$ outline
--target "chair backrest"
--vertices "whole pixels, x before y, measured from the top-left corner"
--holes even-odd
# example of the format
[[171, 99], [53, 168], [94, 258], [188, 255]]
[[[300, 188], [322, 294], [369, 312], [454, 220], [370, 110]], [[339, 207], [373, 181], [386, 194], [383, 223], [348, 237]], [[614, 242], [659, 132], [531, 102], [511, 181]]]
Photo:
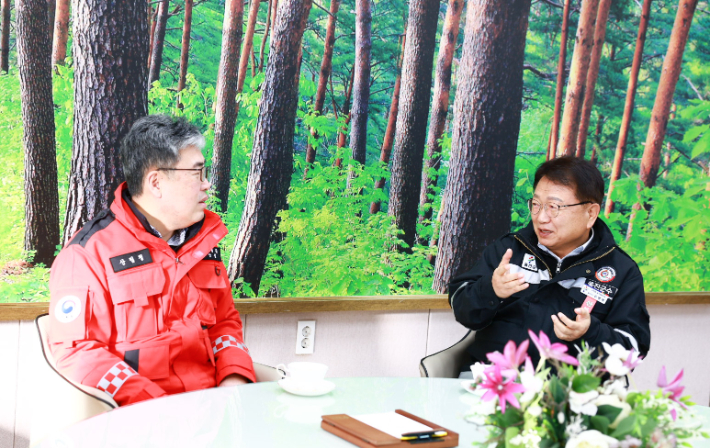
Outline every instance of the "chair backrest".
[[475, 335], [475, 331], [469, 331], [462, 339], [450, 347], [437, 353], [428, 356], [422, 359], [419, 367], [421, 377], [458, 378], [460, 371], [460, 367], [467, 355], [466, 348], [473, 342]]
[[73, 382], [59, 373], [56, 367], [56, 363], [51, 354], [47, 337], [50, 315], [44, 314], [35, 319], [43, 357], [46, 363], [39, 363], [36, 367], [34, 384], [36, 384], [34, 405], [30, 438], [30, 446], [34, 446], [50, 433], [67, 427], [73, 424], [104, 412], [112, 410], [118, 406], [111, 396], [100, 390]]
[[256, 380], [258, 382], [279, 381], [285, 377], [285, 373], [281, 370], [274, 367], [259, 363], [253, 363]]

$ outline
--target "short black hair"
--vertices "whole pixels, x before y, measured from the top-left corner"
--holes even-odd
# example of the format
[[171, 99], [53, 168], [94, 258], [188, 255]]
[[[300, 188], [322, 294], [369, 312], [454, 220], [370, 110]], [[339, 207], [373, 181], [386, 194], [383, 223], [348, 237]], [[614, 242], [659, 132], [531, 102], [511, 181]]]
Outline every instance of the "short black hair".
[[542, 163], [536, 170], [534, 181], [534, 189], [543, 177], [555, 184], [567, 186], [573, 190], [578, 200], [583, 202], [590, 201], [594, 203], [601, 204], [604, 197], [604, 182], [601, 174], [597, 167], [592, 163], [583, 159], [572, 156], [563, 156]]
[[176, 118], [165, 115], [149, 115], [138, 120], [134, 123], [122, 142], [120, 150], [120, 158], [129, 192], [133, 196], [139, 196], [142, 192], [144, 178], [149, 169], [155, 167], [171, 168], [178, 163], [181, 150], [189, 146], [196, 146], [201, 150], [205, 145], [204, 137], [198, 128], [182, 118]]

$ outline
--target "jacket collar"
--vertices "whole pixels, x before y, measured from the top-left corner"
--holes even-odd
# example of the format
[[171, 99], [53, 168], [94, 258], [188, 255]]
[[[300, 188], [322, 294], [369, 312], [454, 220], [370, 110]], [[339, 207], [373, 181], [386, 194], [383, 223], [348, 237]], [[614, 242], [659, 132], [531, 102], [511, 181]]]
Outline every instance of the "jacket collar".
[[[123, 181], [114, 192], [115, 197], [110, 209], [118, 220], [139, 240], [146, 244], [164, 248], [170, 246], [151, 231], [151, 227], [146, 218], [133, 205], [127, 190], [127, 184]], [[218, 215], [206, 209], [203, 220], [187, 228], [187, 237], [181, 246], [174, 248], [175, 252], [183, 248], [198, 246], [209, 234], [213, 237], [209, 243], [213, 248], [228, 232]]]
[[[579, 260], [584, 260], [596, 257], [607, 251], [612, 247], [617, 246], [611, 231], [601, 218], [598, 218], [593, 226], [594, 236], [592, 240], [582, 252], [575, 257]], [[522, 239], [531, 248], [539, 249], [537, 245], [538, 241], [532, 222], [528, 222], [528, 226], [512, 234]]]

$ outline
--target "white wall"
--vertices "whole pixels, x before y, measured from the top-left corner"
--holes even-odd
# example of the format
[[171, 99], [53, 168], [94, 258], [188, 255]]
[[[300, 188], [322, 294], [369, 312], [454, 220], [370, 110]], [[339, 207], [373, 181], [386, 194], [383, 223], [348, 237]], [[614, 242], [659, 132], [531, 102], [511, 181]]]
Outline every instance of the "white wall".
[[[336, 377], [353, 376], [419, 376], [418, 366], [420, 358], [444, 349], [460, 339], [467, 331], [455, 322], [450, 311], [434, 310], [430, 311], [287, 313], [277, 314], [255, 314], [244, 316], [246, 343], [256, 361], [272, 365], [299, 360], [322, 362], [330, 366], [328, 376]], [[686, 391], [698, 404], [710, 405], [710, 382], [707, 374], [710, 368], [710, 324], [710, 305], [650, 305], [652, 340], [650, 355], [632, 376], [638, 389], [654, 388], [660, 366], [666, 364], [669, 376], [675, 375], [676, 368], [684, 367]], [[0, 448], [28, 448], [32, 405], [31, 392], [35, 379], [31, 373], [37, 370], [37, 363], [43, 363], [34, 323], [30, 321], [0, 322]], [[316, 320], [315, 350], [313, 355], [295, 355], [297, 320]]]

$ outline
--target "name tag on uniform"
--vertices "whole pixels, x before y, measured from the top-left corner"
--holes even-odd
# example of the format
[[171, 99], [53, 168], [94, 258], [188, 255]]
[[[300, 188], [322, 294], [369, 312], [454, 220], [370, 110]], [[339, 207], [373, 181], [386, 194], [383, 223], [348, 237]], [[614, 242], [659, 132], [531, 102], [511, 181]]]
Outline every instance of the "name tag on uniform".
[[612, 297], [599, 291], [585, 284], [581, 288], [581, 292], [586, 295], [588, 299], [590, 298], [603, 304], [604, 304]]

